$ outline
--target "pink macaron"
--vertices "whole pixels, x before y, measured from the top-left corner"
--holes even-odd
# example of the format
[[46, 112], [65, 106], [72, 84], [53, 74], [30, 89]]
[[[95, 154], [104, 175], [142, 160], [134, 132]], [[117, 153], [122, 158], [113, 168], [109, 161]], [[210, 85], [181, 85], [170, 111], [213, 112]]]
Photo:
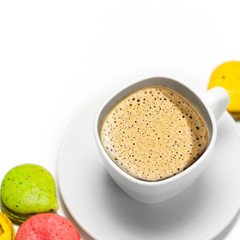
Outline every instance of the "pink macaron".
[[67, 219], [66, 218], [56, 214], [52, 213], [43, 213], [41, 214], [37, 214], [31, 217], [22, 224], [17, 231], [16, 240], [80, 240], [81, 238], [78, 232], [73, 224]]

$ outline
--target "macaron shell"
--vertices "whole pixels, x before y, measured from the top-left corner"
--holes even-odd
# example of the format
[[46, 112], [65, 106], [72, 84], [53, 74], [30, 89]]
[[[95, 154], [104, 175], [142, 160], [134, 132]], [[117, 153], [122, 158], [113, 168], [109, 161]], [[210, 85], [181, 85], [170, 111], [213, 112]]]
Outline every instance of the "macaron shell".
[[52, 213], [46, 213], [44, 214], [37, 214], [30, 218], [22, 224], [19, 228], [16, 236], [16, 240], [33, 240], [37, 239], [52, 240], [80, 240], [81, 238], [78, 232], [72, 223], [67, 219], [59, 215]]
[[6, 215], [1, 212], [0, 213], [0, 240], [14, 240], [15, 238], [15, 231], [12, 223], [8, 218]]
[[220, 65], [212, 72], [209, 83], [208, 89], [218, 86], [225, 88], [228, 92], [230, 96], [230, 103], [228, 107], [228, 110], [234, 117], [239, 118], [240, 116], [240, 62], [238, 61], [230, 61], [224, 63]]
[[2, 211], [12, 222], [16, 224], [20, 224], [27, 220], [30, 217], [34, 215], [32, 214], [25, 214], [15, 213], [10, 210], [4, 205], [2, 201], [1, 202], [1, 207]]
[[46, 212], [58, 209], [58, 206], [56, 198], [55, 182], [51, 174], [44, 168], [38, 165], [30, 164], [25, 164], [16, 167], [10, 170], [5, 176], [2, 182], [1, 189], [1, 199], [4, 205], [8, 210], [13, 212], [16, 216], [18, 214], [29, 214], [42, 212]]
[[233, 117], [237, 119], [240, 119], [240, 112], [230, 112]]

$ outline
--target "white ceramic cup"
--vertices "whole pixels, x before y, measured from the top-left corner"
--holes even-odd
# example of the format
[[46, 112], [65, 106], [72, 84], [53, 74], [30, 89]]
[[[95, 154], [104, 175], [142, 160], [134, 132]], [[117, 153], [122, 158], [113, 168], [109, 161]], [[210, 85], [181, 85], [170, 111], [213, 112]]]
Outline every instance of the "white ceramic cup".
[[[136, 200], [147, 203], [157, 203], [173, 197], [185, 189], [196, 180], [203, 171], [211, 159], [214, 149], [217, 133], [217, 126], [216, 122], [226, 109], [229, 103], [230, 98], [227, 92], [224, 88], [218, 87], [211, 89], [201, 96], [192, 89], [179, 81], [163, 77], [154, 77], [129, 84], [118, 91], [105, 101], [97, 113], [94, 123], [94, 132], [96, 143], [103, 161], [105, 168], [117, 184], [127, 193]], [[158, 181], [153, 182], [140, 180], [129, 175], [121, 169], [114, 163], [106, 152], [100, 140], [100, 128], [102, 122], [112, 108], [125, 97], [134, 92], [140, 89], [154, 86], [160, 86], [169, 88], [178, 93], [188, 100], [198, 111], [206, 122], [209, 132], [209, 143], [207, 148], [198, 160], [186, 169], [172, 177]]]

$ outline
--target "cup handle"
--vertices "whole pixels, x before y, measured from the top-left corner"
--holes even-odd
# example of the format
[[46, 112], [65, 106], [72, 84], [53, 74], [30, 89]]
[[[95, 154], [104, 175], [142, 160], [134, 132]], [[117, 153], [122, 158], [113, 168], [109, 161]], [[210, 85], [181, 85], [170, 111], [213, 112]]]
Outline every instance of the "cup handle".
[[218, 120], [227, 108], [229, 104], [230, 100], [230, 97], [228, 93], [224, 88], [220, 87], [214, 87], [206, 92], [203, 96], [203, 97], [206, 101], [206, 102], [210, 107], [215, 117], [216, 121]]

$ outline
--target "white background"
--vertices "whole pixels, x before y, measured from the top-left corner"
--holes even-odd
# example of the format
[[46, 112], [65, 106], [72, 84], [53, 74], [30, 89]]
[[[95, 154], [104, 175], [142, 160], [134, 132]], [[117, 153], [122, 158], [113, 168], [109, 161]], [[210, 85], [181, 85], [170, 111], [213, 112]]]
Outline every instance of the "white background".
[[[223, 62], [231, 60], [240, 60], [240, 32], [239, 28], [240, 18], [239, 10], [240, 6], [239, 0], [208, 0], [196, 1], [184, 0], [180, 1], [174, 0], [162, 1], [123, 0], [53, 1], [49, 0], [29, 1], [0, 1], [0, 164], [0, 179], [14, 166], [24, 163], [38, 163], [47, 168], [56, 177], [57, 156], [60, 143], [68, 125], [81, 108], [91, 100], [127, 82], [153, 76], [167, 76], [182, 80], [201, 92], [206, 90], [209, 78], [213, 69]], [[238, 214], [233, 222], [218, 239], [236, 240], [240, 238], [240, 221]], [[67, 217], [72, 220], [62, 202], [58, 192], [58, 198], [61, 205], [58, 213]], [[78, 228], [83, 235], [82, 230]]]

